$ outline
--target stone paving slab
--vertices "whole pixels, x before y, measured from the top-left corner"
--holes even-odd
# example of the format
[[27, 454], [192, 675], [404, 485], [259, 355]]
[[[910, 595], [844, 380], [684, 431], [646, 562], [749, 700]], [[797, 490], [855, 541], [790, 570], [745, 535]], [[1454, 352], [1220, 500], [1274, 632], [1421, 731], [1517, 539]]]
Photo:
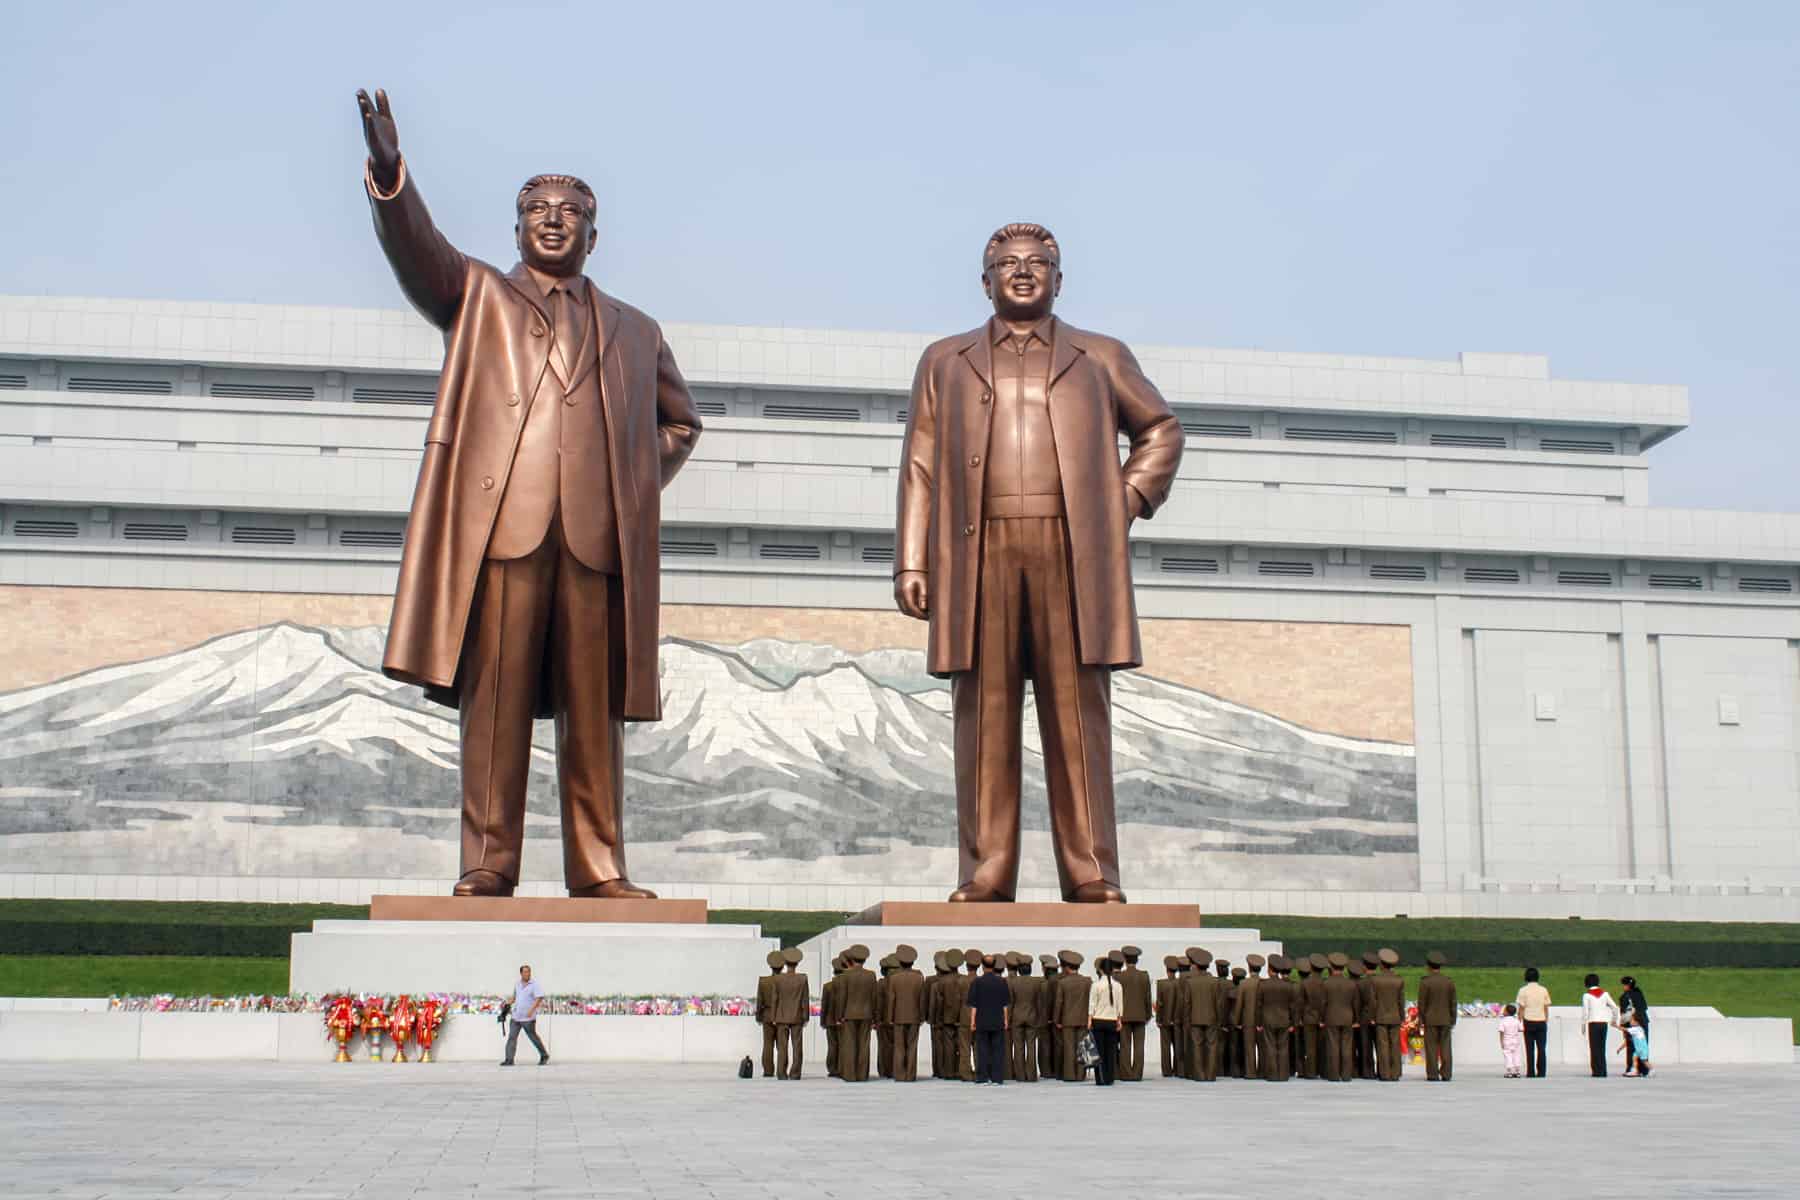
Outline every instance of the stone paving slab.
[[1671, 1068], [1642, 1081], [1565, 1072], [1537, 1082], [1466, 1071], [1449, 1085], [1428, 1084], [1416, 1074], [1397, 1085], [1239, 1082], [1199, 1085], [1155, 1080], [1108, 1089], [1057, 1083], [1005, 1085], [739, 1081], [728, 1070], [682, 1066], [320, 1064], [12, 1064], [0, 1076], [0, 1195], [10, 1198], [234, 1197], [635, 1198], [682, 1200], [983, 1196], [1185, 1195], [1269, 1191], [1280, 1195], [1419, 1188], [1443, 1197], [1790, 1197], [1800, 1193], [1800, 1068]]

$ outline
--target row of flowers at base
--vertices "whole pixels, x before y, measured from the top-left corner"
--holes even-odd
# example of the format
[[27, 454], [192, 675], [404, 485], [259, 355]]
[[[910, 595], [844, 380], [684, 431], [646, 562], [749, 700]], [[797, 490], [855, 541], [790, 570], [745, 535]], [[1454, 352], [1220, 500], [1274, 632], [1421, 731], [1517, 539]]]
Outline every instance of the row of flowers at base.
[[[544, 998], [539, 1012], [557, 1015], [701, 1016], [753, 1016], [756, 1003], [751, 998], [713, 995], [680, 996], [668, 995], [587, 995], [564, 994]], [[346, 992], [320, 996], [308, 995], [255, 994], [230, 996], [118, 995], [109, 998], [109, 1011], [130, 1012], [307, 1013], [324, 1013], [338, 996], [347, 996], [359, 1004], [379, 994]], [[428, 997], [442, 1005], [446, 1015], [480, 1015], [496, 1017], [511, 997], [488, 994], [433, 993]]]

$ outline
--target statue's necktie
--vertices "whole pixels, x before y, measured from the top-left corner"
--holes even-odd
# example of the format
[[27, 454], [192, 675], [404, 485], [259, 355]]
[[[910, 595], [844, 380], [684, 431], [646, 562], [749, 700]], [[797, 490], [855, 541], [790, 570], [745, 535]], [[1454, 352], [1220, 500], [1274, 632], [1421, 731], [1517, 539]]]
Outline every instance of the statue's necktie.
[[552, 300], [556, 346], [562, 364], [564, 381], [573, 381], [576, 376], [577, 358], [581, 345], [580, 303], [569, 289], [567, 282], [557, 284], [553, 291]]

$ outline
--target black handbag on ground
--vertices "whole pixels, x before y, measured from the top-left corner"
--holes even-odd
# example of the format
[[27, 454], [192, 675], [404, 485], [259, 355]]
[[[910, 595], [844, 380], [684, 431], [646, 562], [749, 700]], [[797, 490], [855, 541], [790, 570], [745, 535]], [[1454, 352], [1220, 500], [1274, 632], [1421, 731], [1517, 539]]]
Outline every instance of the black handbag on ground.
[[749, 1079], [754, 1077], [754, 1069], [753, 1062], [750, 1056], [745, 1055], [739, 1064], [737, 1074], [739, 1079]]

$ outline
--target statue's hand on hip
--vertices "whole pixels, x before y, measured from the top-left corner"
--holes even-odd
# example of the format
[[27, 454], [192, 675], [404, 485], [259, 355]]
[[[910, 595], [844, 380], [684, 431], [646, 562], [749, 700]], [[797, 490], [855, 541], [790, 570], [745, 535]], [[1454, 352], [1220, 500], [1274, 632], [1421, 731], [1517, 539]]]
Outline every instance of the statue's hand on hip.
[[894, 581], [894, 592], [896, 604], [902, 613], [917, 620], [927, 620], [929, 615], [928, 598], [928, 582], [926, 572], [906, 571], [898, 574]]
[[374, 179], [385, 190], [391, 189], [398, 180], [400, 157], [396, 126], [388, 97], [383, 89], [378, 88], [372, 101], [366, 90], [358, 89], [357, 98]]

